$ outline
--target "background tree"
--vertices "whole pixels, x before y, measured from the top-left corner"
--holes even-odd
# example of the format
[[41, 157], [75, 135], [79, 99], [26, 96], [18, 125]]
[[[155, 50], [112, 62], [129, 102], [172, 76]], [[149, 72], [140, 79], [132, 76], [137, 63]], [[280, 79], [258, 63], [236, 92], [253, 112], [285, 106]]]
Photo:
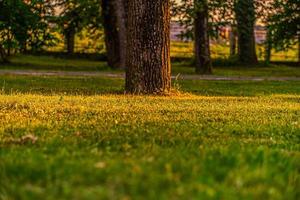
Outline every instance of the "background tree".
[[33, 1], [13, 0], [2, 0], [0, 10], [0, 40], [1, 54], [2, 60], [3, 58], [11, 55], [12, 51], [18, 52], [19, 51], [23, 52], [28, 49], [31, 51], [41, 51], [44, 46], [48, 46], [54, 43], [55, 37], [54, 38], [50, 31], [50, 26], [49, 19], [53, 13], [51, 2], [50, 0], [37, 0]]
[[128, 11], [127, 58], [126, 60], [127, 64], [126, 79], [126, 92], [136, 94], [141, 93], [152, 94], [169, 92], [171, 87], [171, 77], [170, 54], [170, 4], [169, 0], [156, 0], [152, 1], [146, 0], [129, 0]]
[[126, 34], [126, 13], [127, 5], [126, 0], [101, 0], [103, 20], [103, 24], [105, 35], [105, 42], [107, 54], [108, 62], [109, 66], [115, 69], [125, 68], [126, 64], [126, 45], [127, 41]]
[[298, 43], [298, 60], [300, 63], [300, 14], [299, 16], [300, 11], [299, 0], [275, 0], [272, 4], [273, 12], [268, 19], [268, 31], [270, 35], [268, 43], [271, 43], [276, 50], [284, 50], [292, 47]]
[[201, 74], [212, 74], [212, 66], [210, 52], [209, 30], [209, 17], [208, 4], [207, 0], [195, 0], [194, 4], [195, 12], [195, 29], [194, 27], [195, 35], [195, 49], [196, 69], [196, 73]]
[[196, 72], [202, 74], [211, 74], [212, 70], [210, 54], [210, 38], [218, 39], [220, 28], [231, 24], [233, 20], [233, 0], [224, 1], [222, 0], [182, 0], [180, 1], [175, 1], [173, 5], [173, 9], [174, 16], [179, 20], [180, 25], [184, 27], [186, 31], [181, 34], [181, 38], [186, 38], [194, 40], [195, 44], [194, 46], [195, 50], [196, 68]]
[[256, 53], [256, 48], [254, 30], [256, 18], [256, 16], [254, 0], [237, 0], [235, 3], [234, 8], [237, 22], [238, 38], [238, 56], [239, 62], [248, 65], [256, 64], [258, 61]]
[[56, 5], [61, 9], [61, 13], [57, 19], [57, 23], [59, 24], [62, 29], [62, 32], [65, 38], [65, 43], [66, 49], [69, 54], [73, 54], [75, 50], [75, 35], [82, 30], [86, 29], [89, 31], [93, 31], [100, 28], [102, 24], [101, 21], [101, 9], [99, 4], [99, 0], [57, 0]]

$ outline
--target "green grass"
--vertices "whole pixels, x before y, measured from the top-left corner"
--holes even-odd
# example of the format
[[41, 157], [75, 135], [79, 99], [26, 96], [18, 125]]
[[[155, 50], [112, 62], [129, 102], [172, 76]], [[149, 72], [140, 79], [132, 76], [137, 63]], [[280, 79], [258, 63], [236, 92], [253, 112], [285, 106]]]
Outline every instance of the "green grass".
[[122, 95], [124, 81], [120, 79], [96, 78], [9, 76], [0, 76], [3, 91], [0, 95], [0, 199], [231, 199], [299, 199], [300, 174], [300, 81], [265, 81], [261, 82], [233, 81], [179, 81], [174, 84], [181, 85], [181, 90], [189, 93], [163, 97]]
[[[124, 88], [124, 80], [117, 78], [87, 77], [53, 77], [9, 76], [2, 76], [0, 78], [0, 89], [3, 94], [7, 94], [24, 93], [53, 95], [57, 94], [68, 95], [88, 95], [111, 94], [123, 94]], [[300, 81], [214, 81], [192, 80], [173, 80], [173, 87], [182, 91], [197, 95], [214, 96], [266, 96], [282, 94], [287, 95], [295, 95], [300, 94]]]
[[[218, 66], [213, 68], [213, 75], [220, 76], [226, 76], [230, 77], [232, 76], [261, 77], [300, 77], [300, 68], [298, 67], [293, 67], [282, 65], [274, 65], [264, 66], [263, 64], [259, 64], [256, 66], [249, 67], [241, 66], [231, 66], [227, 67], [223, 66]], [[172, 64], [172, 73], [176, 75], [177, 74], [195, 74], [195, 70], [193, 64], [186, 62], [177, 62]]]
[[0, 69], [9, 69], [16, 70], [14, 69], [27, 70], [27, 69], [34, 70], [47, 70], [70, 71], [111, 71], [105, 62], [93, 61], [86, 59], [65, 59], [49, 56], [42, 56], [22, 55], [19, 55], [11, 57], [10, 61], [11, 63], [7, 65], [0, 65]]
[[[0, 69], [19, 70], [44, 70], [67, 71], [94, 71], [116, 73], [121, 73], [123, 70], [113, 70], [109, 68], [105, 62], [93, 61], [85, 59], [65, 59], [48, 56], [39, 56], [19, 55], [11, 58], [11, 64], [7, 65], [0, 65]], [[214, 75], [221, 76], [241, 76], [280, 77], [300, 77], [300, 67], [292, 67], [281, 65], [274, 65], [266, 66], [259, 64], [258, 66], [248, 67], [243, 66], [239, 66], [219, 67], [221, 66], [214, 67]], [[193, 65], [188, 62], [172, 62], [172, 72], [174, 75], [181, 74], [196, 74]]]
[[[174, 57], [180, 57], [189, 58], [193, 57], [194, 50], [193, 43], [191, 42], [172, 42], [171, 45], [171, 56]], [[298, 53], [297, 46], [296, 46], [284, 51], [277, 51], [273, 50], [272, 53], [271, 60], [274, 61], [289, 61], [296, 62], [298, 58]], [[211, 57], [214, 59], [226, 59], [230, 57], [230, 49], [229, 45], [225, 43], [220, 43], [222, 44], [212, 44], [211, 47]], [[263, 61], [265, 57], [264, 50], [264, 45], [256, 45], [256, 51], [259, 61]]]

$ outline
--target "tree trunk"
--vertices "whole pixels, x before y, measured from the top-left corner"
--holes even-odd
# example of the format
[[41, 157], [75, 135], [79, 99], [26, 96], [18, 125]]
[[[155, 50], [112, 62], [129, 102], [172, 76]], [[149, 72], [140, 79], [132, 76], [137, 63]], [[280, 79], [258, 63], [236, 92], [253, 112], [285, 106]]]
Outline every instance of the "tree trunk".
[[72, 54], [74, 53], [75, 45], [75, 29], [71, 27], [70, 27], [66, 29], [65, 32], [65, 39], [67, 51], [68, 54]]
[[26, 40], [22, 40], [21, 42], [20, 40], [20, 52], [22, 53], [26, 53], [27, 51], [27, 44]]
[[8, 29], [7, 34], [7, 46], [6, 55], [9, 56], [11, 55], [12, 41], [10, 29]]
[[300, 34], [298, 34], [298, 62], [300, 65]]
[[256, 18], [255, 13], [254, 0], [238, 0], [235, 5], [235, 11], [237, 23], [238, 39], [238, 54], [240, 63], [244, 64], [249, 65], [257, 64], [258, 61], [256, 53], [255, 40], [255, 34], [254, 29]]
[[126, 78], [126, 92], [133, 94], [161, 94], [169, 92], [171, 87], [171, 75], [170, 52], [170, 4], [169, 0], [130, 0], [128, 7], [127, 53], [127, 57], [126, 61], [127, 65]]
[[231, 57], [236, 55], [237, 51], [236, 52], [237, 48], [237, 35], [236, 28], [233, 24], [231, 27], [230, 36], [230, 55]]
[[267, 30], [267, 34], [265, 44], [265, 63], [268, 64], [269, 64], [271, 60], [271, 56], [272, 44], [270, 36], [271, 37], [269, 30]]
[[212, 74], [212, 68], [210, 52], [210, 46], [208, 26], [208, 9], [207, 0], [196, 0], [194, 1], [195, 7], [195, 47], [196, 69], [196, 73], [201, 74]]
[[7, 63], [8, 61], [6, 56], [5, 51], [1, 45], [0, 46], [0, 61], [4, 63]]
[[126, 39], [127, 41], [126, 34], [126, 9], [127, 5], [126, 4], [127, 0], [102, 0], [103, 20], [104, 29], [105, 35], [105, 41], [107, 54], [108, 64], [111, 67], [117, 69], [126, 67], [126, 48], [127, 44]]

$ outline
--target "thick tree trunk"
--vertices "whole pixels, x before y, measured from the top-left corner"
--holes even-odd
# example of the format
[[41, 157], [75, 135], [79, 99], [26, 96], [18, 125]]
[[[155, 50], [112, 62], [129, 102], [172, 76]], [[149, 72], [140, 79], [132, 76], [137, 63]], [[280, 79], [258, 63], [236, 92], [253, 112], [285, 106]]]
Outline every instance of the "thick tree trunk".
[[68, 54], [72, 54], [74, 53], [75, 45], [75, 29], [73, 28], [67, 28], [69, 29], [65, 30], [65, 40], [67, 52]]
[[235, 11], [237, 23], [238, 39], [238, 51], [239, 61], [244, 64], [248, 65], [257, 64], [258, 61], [256, 53], [254, 28], [256, 19], [255, 17], [255, 13], [254, 0], [238, 0], [236, 4], [235, 5]]
[[195, 17], [195, 47], [196, 69], [196, 73], [201, 74], [212, 74], [212, 68], [210, 52], [210, 46], [208, 26], [208, 9], [207, 0], [196, 0], [194, 1], [195, 5], [195, 12], [196, 10]]
[[237, 51], [237, 33], [236, 28], [233, 24], [231, 27], [230, 36], [230, 55], [231, 57], [236, 55]]
[[171, 77], [170, 54], [170, 4], [169, 0], [133, 0], [129, 1], [128, 10], [127, 51], [127, 57], [126, 61], [127, 65], [126, 78], [126, 92], [133, 94], [160, 94], [169, 92], [171, 87]]
[[105, 35], [105, 41], [107, 53], [108, 63], [109, 66], [116, 69], [121, 68], [126, 68], [126, 48], [127, 44], [126, 29], [126, 9], [127, 5], [126, 4], [127, 0], [102, 0], [103, 20], [104, 29]]

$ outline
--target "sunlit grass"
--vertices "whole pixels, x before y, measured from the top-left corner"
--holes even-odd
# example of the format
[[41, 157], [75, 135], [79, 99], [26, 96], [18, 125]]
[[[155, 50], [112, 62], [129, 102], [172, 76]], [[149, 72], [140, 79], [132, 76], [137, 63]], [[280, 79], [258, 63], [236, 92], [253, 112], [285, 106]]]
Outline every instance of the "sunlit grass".
[[[229, 199], [298, 199], [300, 179], [300, 81], [221, 81], [181, 80], [180, 76], [172, 82], [176, 92], [169, 96], [136, 96], [124, 95], [124, 79], [99, 77], [65, 77], [0, 75], [0, 199]], [[6, 67], [14, 69], [26, 69], [96, 71], [101, 70], [109, 72], [105, 63], [85, 60], [68, 60], [51, 57], [20, 56], [12, 59], [13, 64]], [[299, 76], [299, 69], [281, 66], [271, 66], [266, 68], [253, 68], [223, 67], [214, 69], [217, 75], [243, 76]], [[173, 73], [192, 74], [193, 69], [188, 63], [173, 63]], [[23, 68], [17, 68], [18, 61]]]
[[55, 95], [47, 96], [20, 93], [12, 95], [0, 95], [0, 197], [6, 199], [52, 199], [56, 198], [85, 199], [120, 199], [124, 198], [143, 199], [186, 199], [190, 198], [219, 199], [297, 199], [300, 176], [299, 172], [300, 148], [300, 108], [299, 95], [276, 95], [261, 97], [213, 97], [189, 95], [183, 95], [167, 97], [153, 97], [113, 95], [79, 96]]

